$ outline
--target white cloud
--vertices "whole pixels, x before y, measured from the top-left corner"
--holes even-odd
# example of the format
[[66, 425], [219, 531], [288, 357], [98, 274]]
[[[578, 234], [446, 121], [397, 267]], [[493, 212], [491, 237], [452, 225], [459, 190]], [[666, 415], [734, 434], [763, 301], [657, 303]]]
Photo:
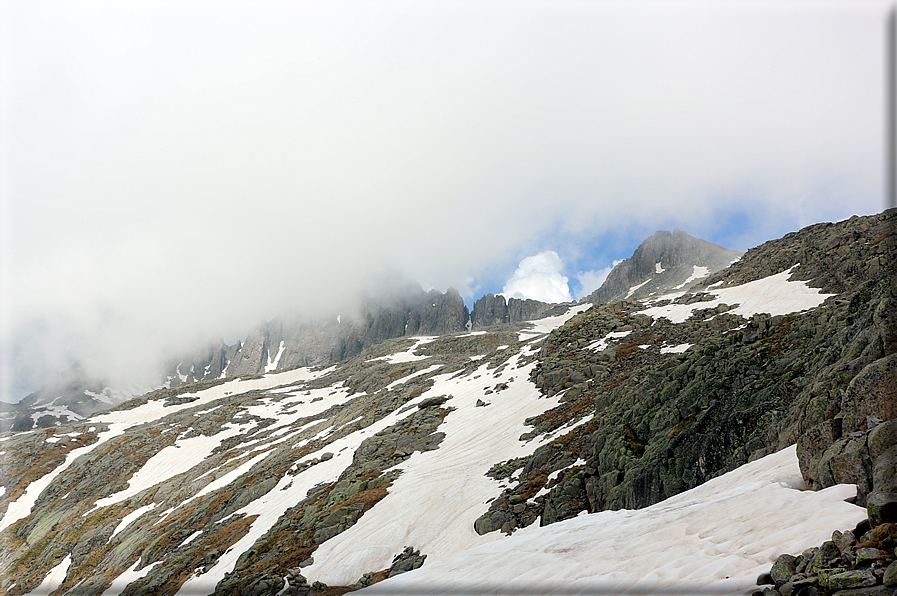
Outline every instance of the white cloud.
[[609, 274], [622, 260], [614, 260], [612, 265], [598, 270], [585, 271], [577, 273], [576, 277], [579, 283], [579, 290], [577, 293], [576, 300], [586, 296], [601, 286]]
[[485, 2], [229, 2], [214, 11], [199, 3], [72, 3], [6, 2], [0, 25], [0, 368], [0, 397], [12, 386], [39, 385], [45, 369], [92, 354], [97, 368], [130, 374], [172, 346], [218, 334], [229, 338], [285, 311], [333, 310], [371, 280], [390, 270], [474, 297], [487, 272], [505, 271], [517, 256], [562, 243], [639, 226], [711, 230], [727, 207], [763, 213], [770, 226], [828, 221], [881, 210], [884, 3], [784, 3], [709, 2], [697, 9], [677, 3]]
[[504, 286], [502, 294], [507, 298], [533, 299], [549, 303], [566, 302], [573, 300], [568, 285], [568, 278], [562, 275], [563, 263], [559, 255], [555, 251], [549, 250], [523, 259], [513, 275]]

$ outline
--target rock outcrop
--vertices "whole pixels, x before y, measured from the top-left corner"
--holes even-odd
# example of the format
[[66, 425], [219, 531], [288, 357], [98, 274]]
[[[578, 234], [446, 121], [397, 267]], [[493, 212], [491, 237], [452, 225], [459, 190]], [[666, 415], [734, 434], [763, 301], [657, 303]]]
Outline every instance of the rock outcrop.
[[897, 523], [881, 523], [870, 525], [870, 520], [866, 520], [852, 530], [834, 531], [831, 540], [797, 555], [783, 554], [777, 558], [769, 573], [758, 577], [758, 585], [768, 587], [754, 592], [752, 596], [795, 596], [801, 594], [814, 594], [820, 596], [897, 596], [897, 562], [894, 551], [897, 541]]
[[482, 297], [474, 303], [471, 313], [471, 321], [472, 329], [480, 329], [494, 325], [516, 323], [541, 318], [562, 312], [566, 308], [555, 304], [550, 304], [531, 299], [523, 299], [511, 298], [506, 300], [504, 296], [489, 293]]

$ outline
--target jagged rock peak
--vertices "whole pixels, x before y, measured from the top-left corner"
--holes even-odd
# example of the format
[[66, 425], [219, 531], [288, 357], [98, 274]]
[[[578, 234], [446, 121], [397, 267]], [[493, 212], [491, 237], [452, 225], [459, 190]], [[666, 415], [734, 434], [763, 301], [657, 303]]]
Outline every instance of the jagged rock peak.
[[476, 301], [471, 312], [471, 321], [472, 329], [478, 329], [498, 324], [505, 324], [537, 319], [542, 317], [556, 306], [551, 304], [532, 299], [521, 299], [513, 298], [507, 299], [501, 294], [495, 295], [488, 293]]
[[[470, 317], [462, 297], [456, 289], [448, 288], [445, 293], [432, 289], [427, 293], [417, 285], [399, 281], [382, 287], [364, 297], [356, 311], [312, 319], [295, 316], [279, 317], [261, 324], [250, 332], [242, 345], [210, 351], [208, 355], [215, 360], [211, 367], [205, 358], [192, 367], [195, 380], [208, 380], [223, 375], [228, 377], [257, 374], [300, 366], [316, 366], [333, 364], [355, 355], [372, 345], [391, 338], [419, 335], [439, 335], [465, 331]], [[206, 376], [196, 375], [201, 370], [209, 371]]]
[[743, 252], [732, 250], [707, 241], [696, 238], [681, 230], [675, 228], [672, 232], [660, 230], [656, 232], [641, 243], [630, 258], [623, 260], [612, 270], [600, 288], [581, 301], [602, 304], [626, 298], [638, 298], [686, 289], [692, 284], [709, 275], [725, 268], [740, 258]]

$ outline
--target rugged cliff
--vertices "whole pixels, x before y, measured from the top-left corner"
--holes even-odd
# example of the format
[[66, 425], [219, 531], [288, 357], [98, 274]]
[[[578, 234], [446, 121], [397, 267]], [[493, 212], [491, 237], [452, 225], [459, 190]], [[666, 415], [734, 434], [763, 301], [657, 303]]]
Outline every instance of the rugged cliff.
[[488, 293], [475, 302], [471, 314], [471, 324], [473, 329], [479, 329], [500, 324], [518, 323], [524, 321], [539, 319], [552, 314], [558, 314], [566, 310], [565, 305], [551, 304], [531, 299], [523, 299], [511, 298], [506, 300], [504, 296]]

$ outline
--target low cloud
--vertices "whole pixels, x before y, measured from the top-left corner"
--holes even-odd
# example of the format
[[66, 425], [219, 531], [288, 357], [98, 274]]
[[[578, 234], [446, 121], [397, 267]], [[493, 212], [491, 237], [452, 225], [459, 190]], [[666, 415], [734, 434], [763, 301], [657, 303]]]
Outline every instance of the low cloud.
[[567, 277], [561, 274], [563, 263], [559, 255], [555, 251], [549, 250], [523, 259], [513, 275], [505, 284], [502, 294], [507, 298], [533, 299], [550, 303], [567, 302], [572, 300]]
[[[166, 355], [222, 336], [231, 341], [266, 319], [291, 312], [329, 316], [346, 311], [359, 291], [389, 273], [426, 281], [443, 292], [452, 285], [469, 301], [506, 283], [508, 293], [553, 301], [572, 298], [560, 259], [581, 296], [599, 282], [603, 265], [627, 255], [652, 231], [676, 227], [716, 242], [722, 220], [739, 231], [733, 248], [742, 249], [816, 221], [830, 221], [881, 210], [884, 7], [850, 1], [820, 10], [812, 4], [712, 3], [700, 9], [653, 3], [408, 3], [390, 0], [374, 3], [232, 3], [214, 12], [194, 3], [131, 3], [124, 7], [101, 1], [85, 3], [8, 2], [0, 23], [0, 299], [0, 399], [18, 399], [40, 386], [52, 371], [80, 360], [88, 371], [128, 379], [143, 376]], [[588, 240], [597, 253], [590, 262], [574, 251]], [[510, 277], [522, 254], [536, 259]], [[537, 255], [544, 247], [553, 247], [563, 259]]]
[[577, 281], [579, 282], [579, 289], [576, 295], [576, 299], [578, 300], [590, 294], [601, 286], [604, 282], [609, 274], [622, 260], [614, 260], [612, 265], [598, 270], [584, 271], [576, 274]]

